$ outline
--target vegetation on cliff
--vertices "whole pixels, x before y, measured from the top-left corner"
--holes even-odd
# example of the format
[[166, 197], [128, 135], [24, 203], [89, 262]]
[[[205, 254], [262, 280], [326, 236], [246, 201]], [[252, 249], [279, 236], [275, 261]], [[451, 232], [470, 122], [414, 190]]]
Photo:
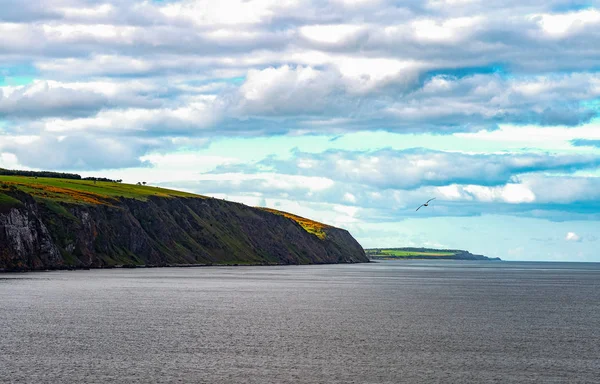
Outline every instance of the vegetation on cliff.
[[302, 217], [290, 213], [279, 211], [274, 209], [266, 208], [258, 208], [265, 211], [280, 215], [290, 219], [298, 223], [308, 232], [315, 235], [321, 239], [324, 239], [326, 236], [325, 228], [331, 228], [331, 226], [318, 222]]
[[294, 264], [356, 262], [369, 261], [361, 247], [346, 231], [294, 215], [269, 209], [262, 209], [198, 195], [155, 187], [89, 180], [50, 178], [31, 176], [0, 176], [0, 269], [32, 269], [150, 265], [235, 264]]

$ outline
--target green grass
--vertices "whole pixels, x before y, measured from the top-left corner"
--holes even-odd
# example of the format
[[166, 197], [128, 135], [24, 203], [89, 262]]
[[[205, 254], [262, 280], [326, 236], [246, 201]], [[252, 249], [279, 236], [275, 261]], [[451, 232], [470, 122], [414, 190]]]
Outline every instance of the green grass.
[[178, 191], [155, 187], [109, 182], [96, 182], [89, 180], [80, 180], [49, 178], [39, 178], [20, 176], [0, 176], [0, 192], [12, 186], [39, 199], [44, 199], [52, 201], [82, 204], [104, 204], [111, 205], [120, 197], [130, 198], [145, 201], [151, 196], [166, 197], [185, 197], [204, 198], [204, 196]]
[[1, 192], [0, 193], [0, 208], [10, 208], [22, 206], [23, 204], [18, 200]]
[[55, 201], [47, 199], [39, 199], [38, 201], [48, 208], [51, 211], [60, 216], [62, 216], [72, 220], [77, 220], [76, 217], [71, 214], [66, 208]]
[[437, 252], [430, 252], [408, 251], [397, 250], [385, 249], [381, 249], [377, 255], [381, 256], [381, 255], [393, 257], [412, 257], [416, 256], [431, 257], [443, 257], [447, 256], [448, 257], [453, 256], [457, 253], [441, 251]]

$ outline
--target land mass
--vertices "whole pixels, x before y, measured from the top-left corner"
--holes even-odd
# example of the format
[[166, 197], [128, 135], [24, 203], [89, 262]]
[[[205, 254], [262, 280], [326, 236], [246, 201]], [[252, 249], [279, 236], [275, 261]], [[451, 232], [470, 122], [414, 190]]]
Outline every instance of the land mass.
[[422, 248], [407, 247], [403, 248], [377, 248], [365, 249], [366, 255], [371, 259], [434, 259], [457, 260], [491, 260], [498, 261], [502, 259], [498, 258], [491, 258], [481, 255], [476, 255], [464, 250], [435, 249], [429, 248]]
[[219, 199], [150, 186], [123, 184], [118, 181], [84, 180], [77, 175], [45, 173], [39, 178], [34, 171], [19, 177], [17, 171], [0, 170], [0, 271], [114, 267], [211, 265], [352, 263], [369, 261], [360, 245], [347, 231], [281, 211], [252, 207]]

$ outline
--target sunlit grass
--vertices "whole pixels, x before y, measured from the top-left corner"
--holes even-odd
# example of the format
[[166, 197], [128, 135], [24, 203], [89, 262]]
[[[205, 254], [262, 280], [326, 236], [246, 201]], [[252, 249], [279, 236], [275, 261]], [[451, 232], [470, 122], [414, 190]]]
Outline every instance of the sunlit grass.
[[436, 257], [450, 257], [455, 255], [457, 253], [441, 251], [437, 252], [429, 252], [409, 251], [386, 249], [382, 249], [377, 253], [380, 255], [388, 255], [392, 257], [406, 257], [421, 256], [425, 257], [429, 256]]
[[313, 234], [323, 240], [326, 237], [325, 228], [330, 228], [331, 226], [318, 222], [302, 217], [289, 213], [280, 211], [273, 209], [260, 207], [260, 209], [276, 214], [280, 215], [293, 220], [297, 222], [303, 229], [312, 234]]
[[56, 201], [81, 204], [104, 204], [111, 205], [117, 201], [120, 197], [136, 199], [144, 201], [152, 196], [163, 197], [185, 197], [204, 198], [204, 196], [178, 191], [149, 186], [144, 186], [120, 183], [83, 180], [48, 178], [39, 178], [20, 176], [0, 176], [0, 191], [15, 188], [36, 197]]

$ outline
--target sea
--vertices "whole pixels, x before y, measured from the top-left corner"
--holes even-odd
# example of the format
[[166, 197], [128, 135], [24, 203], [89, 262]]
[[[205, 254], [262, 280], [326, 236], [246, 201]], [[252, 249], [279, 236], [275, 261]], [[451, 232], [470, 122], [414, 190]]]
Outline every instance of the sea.
[[0, 274], [0, 382], [5, 383], [600, 383], [600, 263], [443, 261], [412, 260], [340, 265], [118, 269]]

